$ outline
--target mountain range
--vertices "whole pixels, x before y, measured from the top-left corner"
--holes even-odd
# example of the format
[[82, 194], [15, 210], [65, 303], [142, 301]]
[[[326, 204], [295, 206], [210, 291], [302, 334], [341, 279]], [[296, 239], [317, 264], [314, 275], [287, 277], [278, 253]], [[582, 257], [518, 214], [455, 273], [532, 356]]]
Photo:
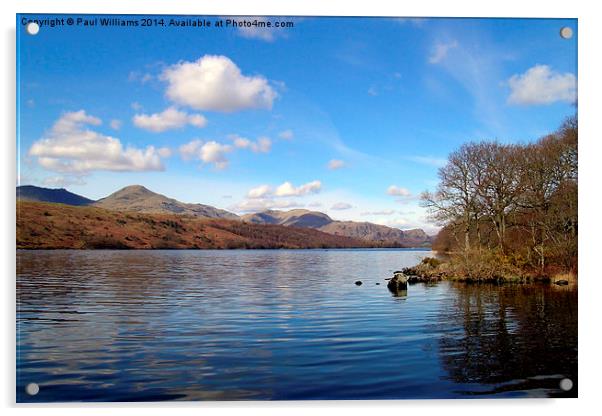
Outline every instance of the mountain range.
[[35, 202], [55, 203], [79, 206], [90, 206], [112, 211], [145, 214], [163, 214], [239, 221], [243, 223], [255, 225], [274, 225], [299, 228], [312, 229], [328, 234], [376, 244], [381, 246], [418, 247], [430, 246], [432, 239], [422, 229], [402, 230], [368, 222], [338, 221], [324, 213], [302, 209], [283, 211], [271, 210], [239, 216], [233, 213], [207, 205], [201, 204], [184, 203], [151, 191], [140, 185], [132, 185], [124, 188], [104, 198], [95, 201], [62, 189], [51, 189], [33, 186], [17, 186], [17, 200]]

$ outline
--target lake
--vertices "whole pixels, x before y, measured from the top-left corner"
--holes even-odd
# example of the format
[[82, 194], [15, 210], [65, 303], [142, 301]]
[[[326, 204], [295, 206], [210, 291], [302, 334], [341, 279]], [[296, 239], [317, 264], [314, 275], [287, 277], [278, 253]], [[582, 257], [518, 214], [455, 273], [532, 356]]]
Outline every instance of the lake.
[[[428, 251], [401, 249], [348, 250], [64, 251], [17, 251], [17, 402], [79, 401], [375, 399], [543, 397], [577, 397], [577, 291], [549, 285], [474, 285], [447, 282], [410, 285], [406, 294], [394, 295], [387, 290], [385, 277], [434, 253]], [[572, 379], [575, 388], [565, 393], [558, 386], [564, 377]], [[26, 395], [24, 386], [33, 382], [41, 386], [37, 396]]]

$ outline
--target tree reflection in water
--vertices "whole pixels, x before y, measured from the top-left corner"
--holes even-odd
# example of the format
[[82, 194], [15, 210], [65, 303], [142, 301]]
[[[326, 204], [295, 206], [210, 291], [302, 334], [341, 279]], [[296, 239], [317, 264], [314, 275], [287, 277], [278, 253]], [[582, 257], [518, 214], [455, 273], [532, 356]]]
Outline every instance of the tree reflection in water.
[[[549, 395], [556, 397], [577, 397], [577, 290], [544, 285], [488, 285], [452, 284], [449, 289], [457, 292], [449, 306], [443, 309], [437, 325], [446, 329], [440, 340], [440, 356], [448, 377], [456, 383], [469, 384], [475, 383], [475, 388], [462, 392], [468, 395], [493, 394], [508, 391], [530, 391], [537, 395], [541, 389], [547, 390]], [[571, 391], [565, 392], [559, 389], [560, 379], [569, 377], [575, 385]], [[487, 392], [478, 387], [476, 383], [491, 386]]]

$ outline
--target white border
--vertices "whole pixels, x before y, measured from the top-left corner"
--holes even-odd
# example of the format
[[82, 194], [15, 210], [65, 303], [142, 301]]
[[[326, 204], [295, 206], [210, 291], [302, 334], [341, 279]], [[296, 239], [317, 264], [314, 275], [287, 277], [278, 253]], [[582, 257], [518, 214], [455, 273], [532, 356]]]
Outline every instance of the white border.
[[[602, 278], [595, 263], [599, 249], [596, 244], [602, 234], [599, 224], [599, 199], [600, 157], [602, 92], [600, 87], [601, 67], [602, 16], [595, 6], [596, 2], [501, 0], [496, 2], [461, 0], [423, 0], [397, 4], [390, 0], [368, 0], [362, 3], [342, 0], [225, 0], [219, 1], [143, 0], [3, 0], [1, 18], [3, 31], [1, 76], [3, 97], [0, 102], [3, 133], [2, 142], [3, 174], [1, 182], [3, 201], [0, 205], [2, 222], [1, 255], [4, 268], [2, 292], [4, 296], [2, 327], [2, 376], [1, 403], [11, 414], [17, 410], [26, 415], [43, 411], [45, 416], [83, 413], [80, 406], [86, 406], [86, 414], [127, 414], [140, 407], [147, 415], [161, 415], [171, 406], [185, 413], [235, 414], [241, 412], [248, 414], [283, 414], [305, 415], [309, 412], [323, 414], [341, 411], [351, 415], [361, 415], [373, 409], [383, 415], [405, 413], [460, 415], [474, 414], [492, 416], [528, 412], [544, 413], [548, 415], [589, 414], [595, 408], [602, 373], [600, 363], [601, 350], [599, 294]], [[430, 16], [503, 17], [579, 17], [579, 126], [581, 130], [579, 156], [580, 185], [579, 216], [580, 231], [579, 356], [579, 400], [546, 399], [498, 400], [319, 402], [281, 402], [173, 403], [102, 405], [68, 405], [18, 406], [14, 405], [15, 339], [15, 264], [15, 42], [15, 17], [16, 13], [88, 13], [262, 15]]]

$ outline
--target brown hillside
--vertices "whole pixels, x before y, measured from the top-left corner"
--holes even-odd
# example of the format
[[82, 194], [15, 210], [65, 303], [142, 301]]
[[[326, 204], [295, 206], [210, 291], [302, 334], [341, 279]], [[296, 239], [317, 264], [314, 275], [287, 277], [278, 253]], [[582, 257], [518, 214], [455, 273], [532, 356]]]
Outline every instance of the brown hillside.
[[17, 249], [86, 249], [109, 248], [138, 249], [159, 249], [266, 248], [349, 248], [370, 246], [367, 242], [345, 237], [332, 235], [311, 229], [273, 225], [243, 223], [236, 220], [216, 219], [170, 214], [148, 214], [112, 211], [90, 206], [72, 206], [60, 204], [19, 201], [17, 205]]

